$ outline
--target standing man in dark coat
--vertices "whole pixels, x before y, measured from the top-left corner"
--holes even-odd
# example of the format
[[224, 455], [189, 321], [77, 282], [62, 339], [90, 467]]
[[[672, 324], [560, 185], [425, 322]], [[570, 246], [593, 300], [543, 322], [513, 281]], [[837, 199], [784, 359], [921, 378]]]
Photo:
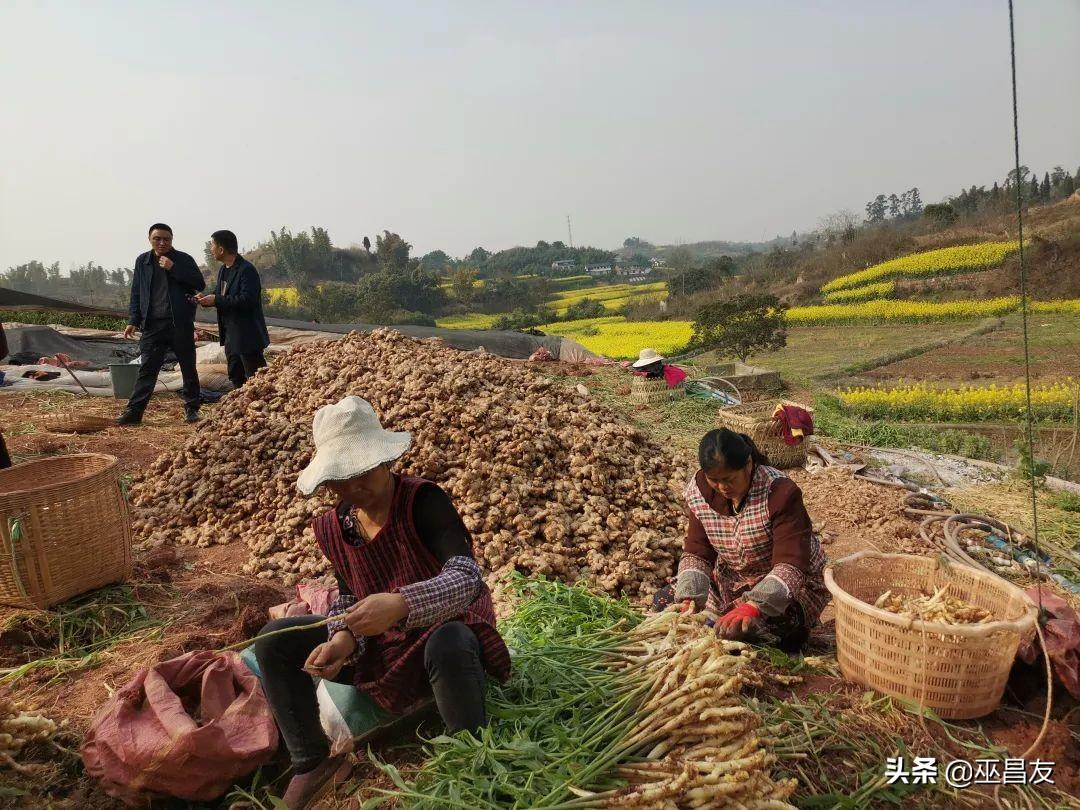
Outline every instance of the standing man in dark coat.
[[140, 345], [141, 363], [133, 392], [118, 422], [123, 425], [139, 425], [156, 385], [158, 375], [167, 353], [171, 349], [177, 358], [183, 377], [182, 395], [187, 423], [193, 423], [199, 419], [200, 389], [197, 372], [194, 335], [195, 293], [205, 289], [205, 282], [196, 262], [190, 255], [174, 249], [172, 229], [167, 224], [157, 223], [149, 229], [149, 240], [152, 249], [136, 258], [129, 305], [129, 324], [123, 334], [130, 339], [136, 331], [141, 331]]
[[211, 253], [214, 259], [222, 263], [213, 294], [196, 296], [197, 303], [204, 307], [216, 307], [220, 344], [224, 346], [228, 367], [228, 374], [234, 388], [239, 388], [259, 368], [266, 366], [263, 351], [270, 343], [262, 307], [262, 293], [260, 277], [256, 268], [238, 253], [238, 242], [234, 232], [220, 229], [211, 235]]
[[[2, 426], [0, 426], [0, 470], [12, 466], [12, 462], [4, 441], [2, 430]], [[9, 350], [6, 336], [2, 324], [0, 324], [0, 360], [2, 360], [9, 354]]]

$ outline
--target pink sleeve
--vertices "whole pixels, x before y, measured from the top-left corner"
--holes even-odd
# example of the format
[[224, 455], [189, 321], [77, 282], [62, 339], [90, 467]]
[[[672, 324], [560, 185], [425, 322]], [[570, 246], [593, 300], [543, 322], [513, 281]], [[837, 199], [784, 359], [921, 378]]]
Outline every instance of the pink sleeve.
[[666, 365], [664, 368], [664, 377], [669, 387], [675, 387], [688, 377], [687, 373], [679, 367], [672, 365]]

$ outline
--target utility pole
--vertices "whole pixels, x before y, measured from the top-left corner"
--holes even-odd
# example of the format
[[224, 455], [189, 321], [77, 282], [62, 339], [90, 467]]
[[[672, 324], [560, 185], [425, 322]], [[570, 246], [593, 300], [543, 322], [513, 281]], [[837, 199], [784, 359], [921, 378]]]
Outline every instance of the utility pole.
[[571, 220], [570, 215], [567, 215], [567, 223], [568, 229], [569, 245], [572, 250], [574, 246], [572, 235]]

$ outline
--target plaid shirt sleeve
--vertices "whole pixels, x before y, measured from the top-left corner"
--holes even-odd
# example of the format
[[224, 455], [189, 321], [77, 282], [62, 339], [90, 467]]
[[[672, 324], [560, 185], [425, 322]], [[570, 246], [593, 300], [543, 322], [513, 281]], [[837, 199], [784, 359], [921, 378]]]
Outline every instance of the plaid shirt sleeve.
[[474, 558], [463, 556], [453, 556], [446, 561], [439, 574], [430, 579], [400, 587], [396, 591], [403, 596], [409, 608], [409, 613], [404, 622], [404, 629], [427, 627], [444, 622], [463, 613], [468, 606], [476, 599], [483, 584], [479, 567]]
[[[347, 610], [359, 601], [353, 594], [340, 594], [328, 611], [328, 617], [332, 620], [327, 624], [328, 636], [331, 640], [337, 632], [342, 631], [351, 632], [343, 620], [334, 618], [343, 615]], [[346, 659], [345, 666], [355, 665], [364, 652], [366, 641], [364, 637], [352, 634], [356, 642], [356, 648], [353, 654]]]

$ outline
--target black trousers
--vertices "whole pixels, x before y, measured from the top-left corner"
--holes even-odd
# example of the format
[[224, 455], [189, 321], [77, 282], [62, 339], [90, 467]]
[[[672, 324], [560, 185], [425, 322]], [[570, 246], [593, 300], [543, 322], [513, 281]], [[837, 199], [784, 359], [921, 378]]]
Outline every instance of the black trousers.
[[239, 389], [256, 370], [267, 365], [263, 351], [253, 353], [233, 354], [226, 354], [228, 376], [234, 387]]
[[2, 433], [0, 433], [0, 469], [8, 468], [12, 466], [12, 462], [5, 443], [4, 438]]
[[132, 394], [127, 405], [127, 410], [141, 415], [148, 405], [167, 352], [171, 349], [176, 356], [182, 374], [183, 386], [181, 393], [185, 408], [198, 409], [200, 402], [200, 389], [197, 371], [193, 327], [190, 323], [175, 328], [171, 320], [164, 321], [151, 321], [146, 324], [140, 342], [141, 364]]
[[[329, 744], [320, 724], [316, 693], [316, 681], [301, 668], [314, 648], [328, 640], [326, 626], [281, 634], [255, 643], [253, 649], [261, 671], [262, 685], [296, 772], [310, 771], [329, 755]], [[450, 734], [463, 730], [476, 731], [486, 724], [485, 696], [486, 680], [478, 637], [466, 624], [454, 621], [441, 625], [429, 637], [424, 650], [424, 663], [440, 715]], [[260, 632], [315, 623], [324, 617], [315, 615], [280, 619], [269, 622]], [[353, 683], [352, 667], [344, 667], [334, 680], [340, 683]]]

